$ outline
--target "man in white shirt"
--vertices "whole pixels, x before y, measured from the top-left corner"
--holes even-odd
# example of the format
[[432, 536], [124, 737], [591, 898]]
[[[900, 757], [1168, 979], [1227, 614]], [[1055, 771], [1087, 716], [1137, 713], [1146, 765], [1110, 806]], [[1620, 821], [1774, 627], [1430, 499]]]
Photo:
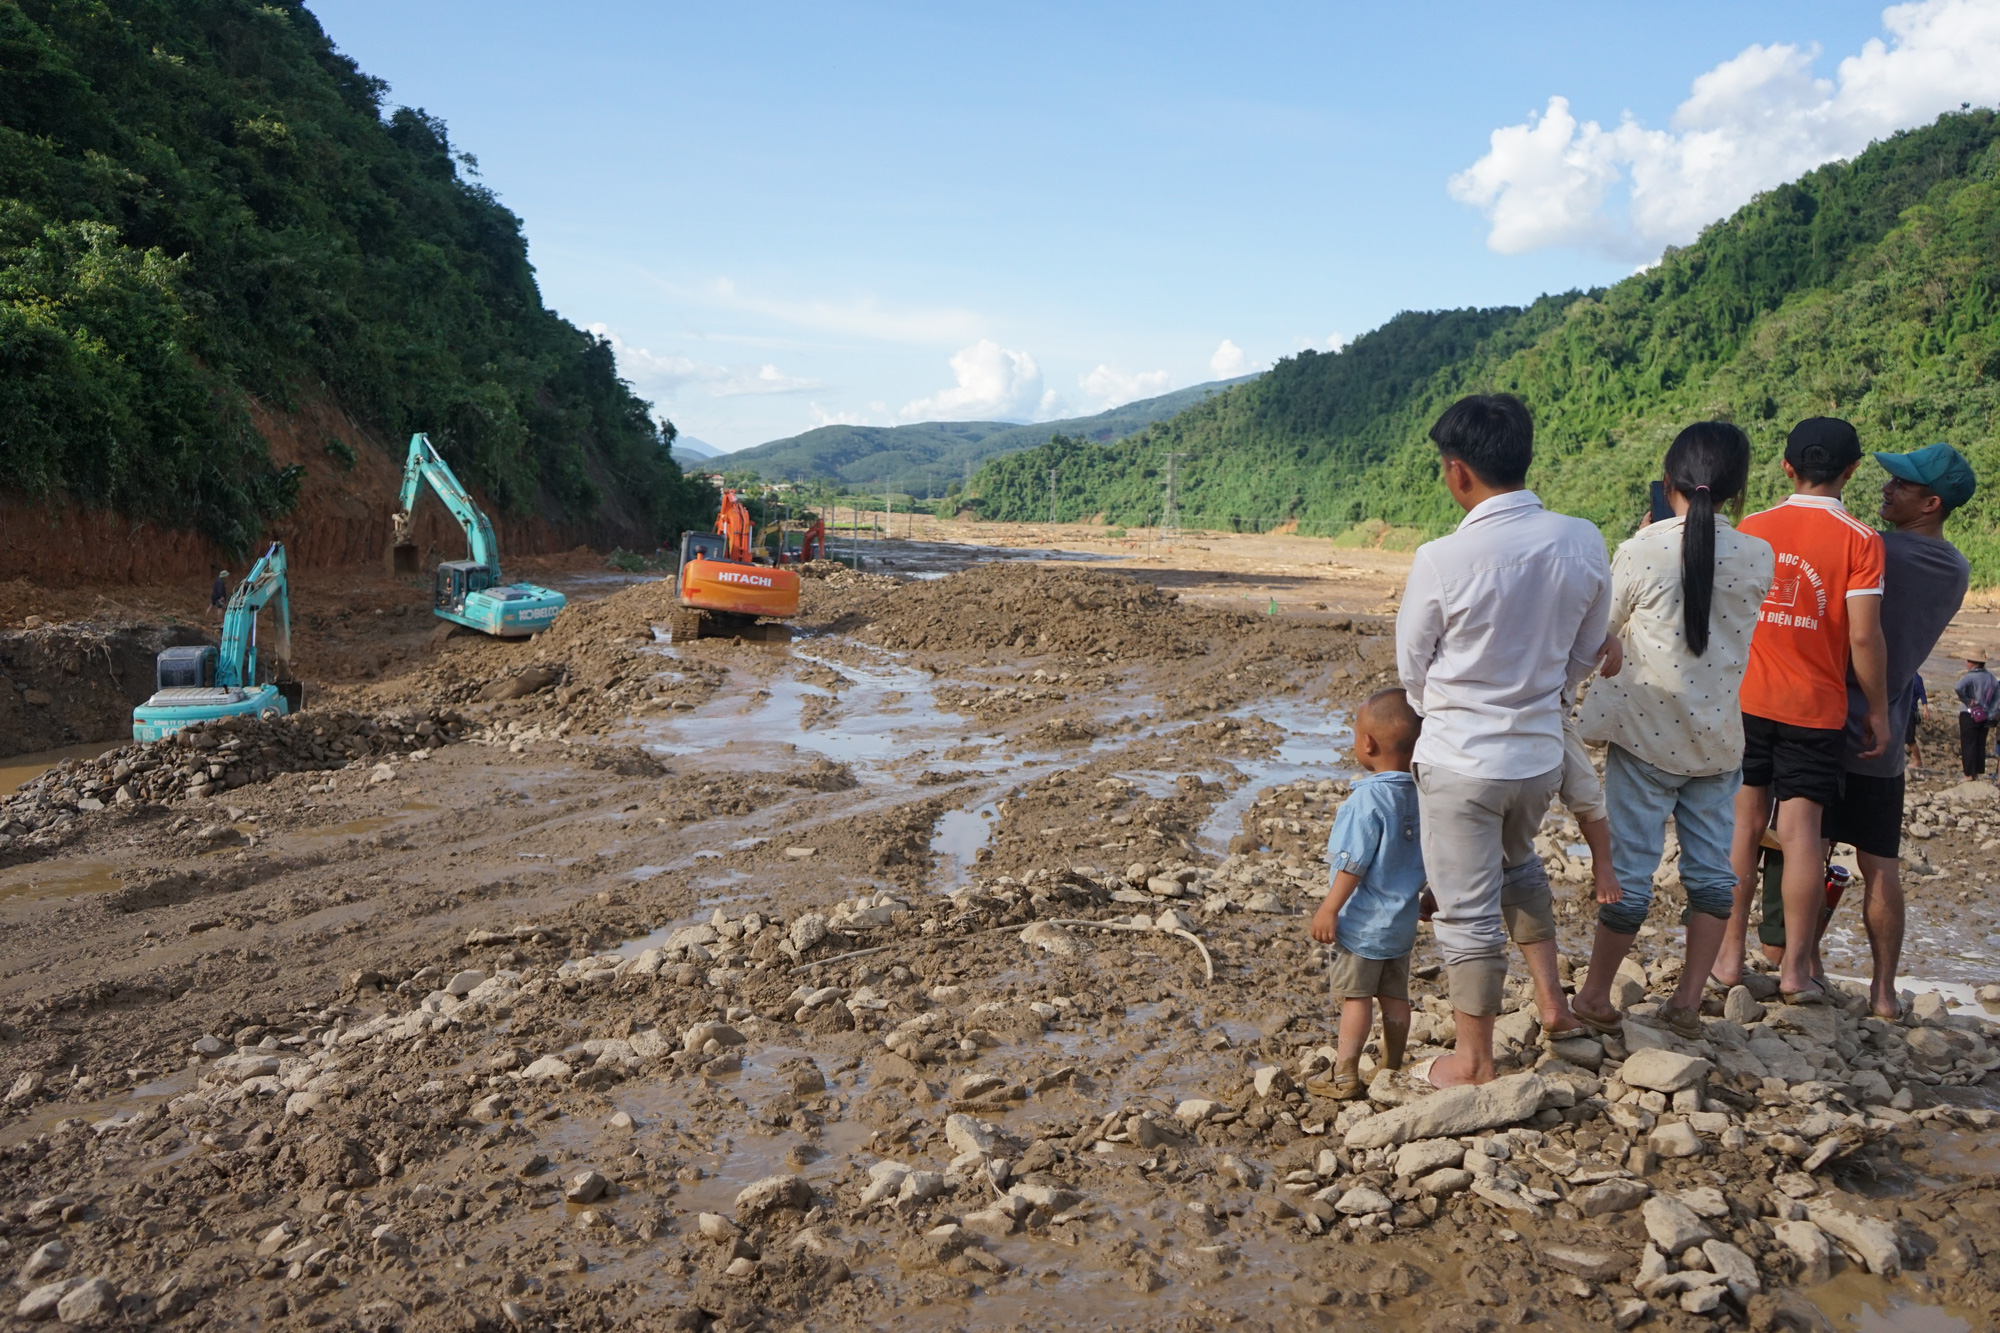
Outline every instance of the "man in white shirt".
[[1533, 454], [1533, 427], [1526, 407], [1508, 394], [1462, 398], [1442, 415], [1429, 434], [1440, 450], [1442, 480], [1466, 516], [1454, 533], [1418, 548], [1397, 619], [1398, 666], [1408, 697], [1425, 719], [1414, 755], [1426, 873], [1438, 905], [1433, 922], [1457, 1019], [1457, 1051], [1412, 1072], [1441, 1087], [1486, 1082], [1494, 1077], [1492, 1034], [1504, 992], [1509, 934], [1552, 974], [1555, 948], [1549, 884], [1533, 841], [1561, 780], [1564, 757], [1562, 714], [1575, 686], [1593, 671], [1606, 638], [1611, 578], [1604, 540], [1589, 522], [1548, 512], [1523, 483]]

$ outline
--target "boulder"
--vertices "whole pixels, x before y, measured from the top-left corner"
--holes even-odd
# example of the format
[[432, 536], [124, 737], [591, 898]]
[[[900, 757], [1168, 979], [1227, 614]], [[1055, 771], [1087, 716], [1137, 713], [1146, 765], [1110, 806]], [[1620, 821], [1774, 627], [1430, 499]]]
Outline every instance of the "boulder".
[[1628, 1211], [1644, 1202], [1652, 1192], [1649, 1186], [1638, 1180], [1612, 1179], [1584, 1189], [1573, 1196], [1571, 1201], [1583, 1217], [1592, 1217]]
[[1696, 1086], [1705, 1080], [1711, 1068], [1710, 1061], [1664, 1049], [1637, 1050], [1628, 1058], [1617, 1077], [1629, 1086], [1671, 1094], [1682, 1089]]
[[1404, 1144], [1398, 1151], [1394, 1159], [1394, 1171], [1397, 1176], [1416, 1178], [1442, 1168], [1459, 1166], [1464, 1159], [1466, 1148], [1454, 1139], [1438, 1138], [1414, 1141]]
[[1340, 1195], [1334, 1206], [1338, 1213], [1348, 1216], [1360, 1216], [1388, 1211], [1394, 1206], [1386, 1194], [1372, 1186], [1360, 1185], [1351, 1188]]
[[1642, 1204], [1642, 1218], [1649, 1237], [1663, 1253], [1676, 1256], [1712, 1237], [1712, 1232], [1694, 1212], [1677, 1199], [1656, 1193]]
[[1893, 1227], [1881, 1219], [1862, 1216], [1824, 1204], [1808, 1204], [1808, 1217], [1811, 1222], [1859, 1258], [1874, 1275], [1893, 1276], [1901, 1271], [1901, 1255]]
[[812, 1191], [805, 1179], [797, 1174], [778, 1174], [756, 1181], [738, 1193], [734, 1201], [737, 1218], [744, 1219], [758, 1216], [775, 1209], [790, 1208], [802, 1211], [810, 1207], [812, 1202]]
[[22, 1298], [16, 1309], [16, 1317], [28, 1321], [39, 1321], [54, 1317], [62, 1299], [86, 1280], [82, 1278], [70, 1278], [35, 1287]]
[[1399, 1145], [1414, 1140], [1465, 1135], [1530, 1119], [1536, 1114], [1548, 1085], [1533, 1072], [1503, 1077], [1482, 1085], [1445, 1089], [1414, 1102], [1363, 1119], [1351, 1127], [1343, 1138], [1348, 1148], [1376, 1148]]
[[1739, 1303], [1747, 1303], [1749, 1295], [1761, 1291], [1761, 1281], [1755, 1263], [1747, 1253], [1734, 1245], [1718, 1239], [1711, 1239], [1703, 1244], [1702, 1249], [1708, 1260], [1710, 1270], [1726, 1282], [1732, 1294]]
[[992, 1155], [999, 1147], [999, 1136], [994, 1127], [967, 1114], [957, 1113], [946, 1117], [945, 1126], [947, 1142], [956, 1154], [976, 1153], [986, 1157]]
[[1648, 1138], [1648, 1146], [1662, 1158], [1684, 1158], [1701, 1155], [1702, 1143], [1694, 1128], [1683, 1120], [1663, 1125], [1655, 1129]]
[[1827, 1281], [1830, 1275], [1831, 1245], [1826, 1235], [1809, 1220], [1771, 1223], [1771, 1228], [1777, 1240], [1799, 1260], [1797, 1279], [1801, 1285], [1810, 1286]]
[[1542, 1250], [1542, 1258], [1553, 1267], [1579, 1277], [1595, 1281], [1611, 1281], [1636, 1265], [1636, 1260], [1621, 1251], [1605, 1248], [1567, 1247], [1547, 1247]]
[[118, 1313], [118, 1292], [106, 1278], [98, 1277], [80, 1283], [61, 1297], [56, 1306], [56, 1315], [64, 1324], [90, 1323], [109, 1320]]

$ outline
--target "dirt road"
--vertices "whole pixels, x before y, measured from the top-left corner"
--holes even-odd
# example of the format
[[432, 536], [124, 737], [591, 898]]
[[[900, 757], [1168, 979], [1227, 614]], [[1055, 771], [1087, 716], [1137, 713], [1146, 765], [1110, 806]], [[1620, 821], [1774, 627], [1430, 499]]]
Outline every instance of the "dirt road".
[[[1622, 992], [1631, 1012], [1624, 1040], [1544, 1042], [1528, 994], [1510, 993], [1502, 1083], [1478, 1097], [1425, 1097], [1390, 1073], [1345, 1107], [1304, 1094], [1334, 1035], [1320, 956], [1302, 928], [1325, 883], [1319, 851], [1347, 785], [1345, 710], [1394, 675], [1386, 625], [1400, 556], [1315, 566], [1330, 548], [1257, 537], [1203, 551], [1047, 562], [888, 542], [867, 572], [812, 579], [794, 643], [664, 642], [668, 590], [550, 567], [574, 605], [536, 642], [443, 641], [376, 575], [300, 592], [314, 707], [297, 718], [69, 763], [0, 806], [0, 1242], [19, 1277], [11, 1319], [353, 1329], [1177, 1327], [1438, 1329], [1664, 1327], [1988, 1327], [2000, 1314], [2000, 1203], [1988, 1076], [2000, 1057], [1977, 1017], [1927, 998], [1906, 1025], [1717, 997], [1703, 1040], [1689, 1043], [1646, 1021], [1673, 977], [1675, 884]], [[1994, 804], [1928, 781], [1910, 968], [1980, 982]], [[1589, 924], [1573, 827], [1556, 811], [1546, 829], [1570, 957]], [[1451, 1038], [1427, 932], [1418, 949], [1419, 1043]], [[9, 616], [75, 611], [17, 586]]]

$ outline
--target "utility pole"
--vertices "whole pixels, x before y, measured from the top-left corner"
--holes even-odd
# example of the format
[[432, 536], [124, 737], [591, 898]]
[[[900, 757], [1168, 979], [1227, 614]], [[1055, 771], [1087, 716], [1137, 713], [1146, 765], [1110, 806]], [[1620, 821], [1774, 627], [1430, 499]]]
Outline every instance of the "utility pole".
[[1161, 521], [1161, 535], [1170, 542], [1178, 541], [1181, 536], [1179, 511], [1177, 506], [1175, 465], [1177, 460], [1186, 457], [1185, 453], [1170, 452], [1166, 455], [1165, 506]]
[[1057, 469], [1052, 466], [1049, 470], [1049, 524], [1054, 525], [1056, 521], [1056, 485]]

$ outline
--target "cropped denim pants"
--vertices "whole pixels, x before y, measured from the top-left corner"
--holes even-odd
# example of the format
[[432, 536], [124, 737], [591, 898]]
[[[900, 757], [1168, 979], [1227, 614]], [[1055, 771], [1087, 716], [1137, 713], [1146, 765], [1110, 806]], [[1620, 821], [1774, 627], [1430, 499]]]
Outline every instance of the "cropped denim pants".
[[1691, 911], [1723, 918], [1730, 916], [1736, 880], [1730, 857], [1735, 824], [1733, 802], [1741, 782], [1740, 770], [1697, 778], [1673, 774], [1649, 764], [1614, 743], [1607, 746], [1605, 786], [1612, 847], [1612, 870], [1622, 890], [1621, 902], [1599, 906], [1599, 923], [1614, 934], [1633, 935], [1644, 921], [1653, 900], [1653, 876], [1662, 858], [1664, 825], [1669, 815], [1674, 819], [1680, 848], [1679, 873]]

